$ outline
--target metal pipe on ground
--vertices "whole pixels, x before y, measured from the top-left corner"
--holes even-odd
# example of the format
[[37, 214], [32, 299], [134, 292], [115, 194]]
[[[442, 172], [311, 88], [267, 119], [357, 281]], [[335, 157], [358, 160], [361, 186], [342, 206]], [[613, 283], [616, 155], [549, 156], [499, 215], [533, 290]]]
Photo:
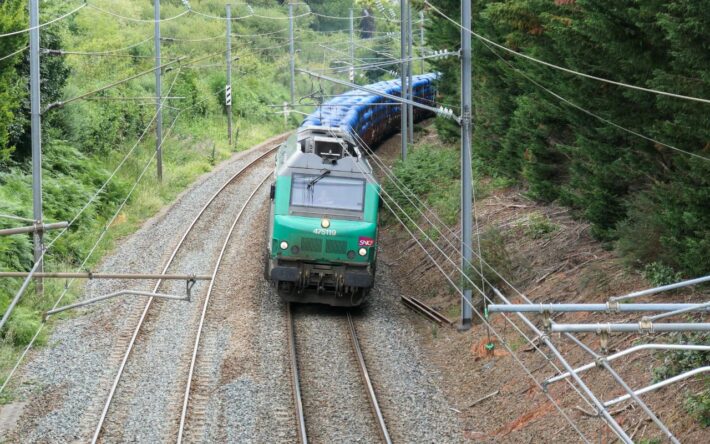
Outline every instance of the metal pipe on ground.
[[567, 304], [564, 303], [560, 304], [488, 304], [489, 312], [518, 312], [541, 313], [574, 312], [664, 312], [674, 312], [678, 310], [697, 310], [704, 309], [710, 311], [710, 303], [703, 304], [683, 303], [642, 303], [636, 304], [632, 303], [626, 304], [605, 303], [593, 304]]
[[[612, 361], [632, 353], [645, 350], [666, 350], [689, 351], [703, 351], [710, 352], [710, 346], [700, 345], [668, 344], [641, 344], [605, 357], [606, 361]], [[548, 385], [552, 383], [566, 378], [570, 376], [569, 371], [548, 379], [541, 384]], [[595, 361], [573, 369], [574, 373], [579, 373], [588, 370], [597, 366], [597, 362]]]
[[702, 310], [710, 310], [710, 302], [704, 302], [706, 303], [694, 304], [687, 304], [690, 306], [684, 307], [679, 307], [678, 309], [664, 313], [658, 314], [653, 316], [649, 316], [644, 318], [645, 321], [654, 321], [665, 318], [674, 316], [685, 313]]
[[609, 363], [608, 360], [598, 354], [576, 337], [569, 333], [565, 333], [564, 335], [575, 343], [581, 348], [592, 356], [598, 361], [600, 366], [604, 367], [613, 378], [627, 393], [629, 397], [633, 399], [666, 436], [669, 440], [675, 444], [680, 444], [678, 440], [668, 428], [638, 396], [634, 392], [630, 387], [613, 368]]
[[187, 295], [183, 297], [174, 295], [141, 291], [127, 290], [123, 290], [111, 293], [72, 304], [47, 311], [44, 316], [45, 320], [49, 316], [63, 311], [88, 305], [97, 302], [109, 299], [123, 295], [132, 295], [154, 297], [165, 299], [184, 301], [189, 301], [191, 295], [188, 287]]
[[[635, 395], [643, 394], [657, 389], [698, 374], [710, 371], [710, 366], [703, 366], [675, 376], [660, 382], [635, 391], [634, 392]], [[630, 395], [627, 394], [603, 403], [607, 407], [629, 399]]]
[[[64, 279], [68, 278], [79, 279], [110, 279], [143, 280], [154, 280], [158, 279], [167, 280], [212, 280], [210, 275], [169, 274], [142, 274], [120, 273], [103, 273], [81, 272], [37, 272], [32, 274], [32, 278], [53, 278]], [[31, 274], [28, 272], [0, 272], [0, 278], [20, 278], [27, 277]]]
[[671, 284], [639, 291], [630, 293], [622, 296], [610, 297], [609, 300], [613, 302], [640, 297], [657, 293], [699, 284], [707, 282], [710, 282], [710, 275], [702, 277], [683, 281]]
[[647, 333], [670, 332], [693, 331], [710, 331], [710, 323], [644, 323], [643, 321], [636, 324], [605, 323], [591, 324], [551, 324], [551, 331], [562, 333], [566, 332], [571, 333], [616, 333], [620, 332], [627, 333]]

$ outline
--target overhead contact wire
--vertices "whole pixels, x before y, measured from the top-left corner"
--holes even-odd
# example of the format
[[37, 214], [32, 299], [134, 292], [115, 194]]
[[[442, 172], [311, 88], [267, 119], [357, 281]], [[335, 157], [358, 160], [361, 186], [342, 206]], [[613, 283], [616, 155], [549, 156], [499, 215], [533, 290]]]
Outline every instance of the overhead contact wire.
[[[509, 352], [510, 354], [521, 367], [555, 406], [560, 413], [580, 436], [585, 442], [589, 442], [579, 429], [549, 393], [546, 393], [541, 385], [532, 374], [507, 344], [505, 340], [498, 334], [496, 330], [491, 327], [491, 329], [499, 340]], [[405, 229], [444, 276], [460, 295], [464, 295], [456, 284], [441, 267], [439, 263], [432, 257], [420, 241], [392, 208], [385, 198], [386, 193], [383, 188], [379, 193], [388, 209]], [[473, 310], [486, 325], [489, 325], [487, 321], [472, 304]], [[387, 195], [386, 197], [399, 207], [395, 200], [391, 196]], [[356, 163], [357, 167], [365, 174], [360, 165]], [[405, 213], [400, 206], [400, 211]]]
[[[409, 196], [414, 197], [449, 233], [453, 234], [456, 239], [461, 241], [457, 234], [439, 219], [434, 210], [428, 207], [418, 198], [414, 192], [405, 185], [389, 170], [385, 164], [351, 127], [351, 130], [360, 143], [373, 159], [377, 161], [380, 168], [385, 174], [395, 185], [398, 189], [413, 206], [425, 219], [446, 241], [453, 249], [454, 252], [458, 252], [458, 257], [466, 261], [469, 266], [473, 266], [471, 262], [464, 258], [455, 245], [448, 239], [447, 235], [442, 232], [412, 200]], [[550, 359], [507, 315], [503, 314], [504, 319], [538, 352], [539, 352], [558, 373], [561, 371]], [[493, 268], [479, 255], [480, 261], [485, 264], [499, 277], [517, 291], [498, 271]], [[585, 400], [590, 407], [594, 407], [592, 403], [586, 399], [578, 389], [568, 380], [570, 387], [577, 392], [581, 399]], [[485, 276], [481, 270], [476, 270], [474, 266], [472, 269], [478, 273], [481, 277], [491, 288], [495, 288]], [[454, 265], [454, 273], [463, 273], [459, 267], [453, 261], [449, 261]], [[471, 279], [464, 275], [465, 279], [475, 286]], [[482, 293], [483, 298], [491, 302], [486, 294]], [[433, 240], [425, 234], [430, 242], [434, 244]], [[408, 216], [409, 220], [417, 226], [415, 222]], [[476, 255], [475, 251], [471, 252]]]
[[49, 21], [38, 25], [34, 27], [30, 27], [25, 29], [11, 32], [10, 33], [0, 34], [0, 38], [26, 33], [36, 29], [39, 29], [50, 25], [54, 23], [62, 20], [74, 14], [80, 10], [89, 5], [85, 2], [73, 10], [68, 12], [63, 15]]

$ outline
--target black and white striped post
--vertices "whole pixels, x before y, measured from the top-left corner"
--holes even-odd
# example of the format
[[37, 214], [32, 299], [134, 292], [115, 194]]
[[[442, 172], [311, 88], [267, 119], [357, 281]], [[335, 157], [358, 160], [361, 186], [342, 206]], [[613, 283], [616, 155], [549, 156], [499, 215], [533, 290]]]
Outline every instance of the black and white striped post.
[[232, 64], [231, 49], [231, 4], [226, 4], [226, 61], [226, 65], [227, 69], [226, 76], [225, 102], [227, 110], [228, 126], [228, 136], [229, 146], [232, 146], [232, 100], [231, 93], [232, 95], [232, 83], [231, 79], [232, 69], [231, 62]]

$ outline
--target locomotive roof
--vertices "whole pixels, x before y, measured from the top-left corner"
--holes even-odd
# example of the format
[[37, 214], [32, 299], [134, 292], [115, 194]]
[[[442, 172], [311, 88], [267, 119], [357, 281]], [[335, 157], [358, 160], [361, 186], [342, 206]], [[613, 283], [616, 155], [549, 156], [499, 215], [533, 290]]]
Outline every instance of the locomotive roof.
[[311, 169], [317, 172], [326, 169], [335, 172], [372, 176], [372, 170], [370, 164], [366, 159], [353, 156], [346, 156], [337, 160], [337, 162], [333, 163], [326, 161], [318, 155], [313, 153], [305, 153], [299, 150], [294, 136], [290, 137], [286, 143], [280, 148], [277, 157], [276, 175], [281, 176], [287, 176], [291, 175], [293, 169]]

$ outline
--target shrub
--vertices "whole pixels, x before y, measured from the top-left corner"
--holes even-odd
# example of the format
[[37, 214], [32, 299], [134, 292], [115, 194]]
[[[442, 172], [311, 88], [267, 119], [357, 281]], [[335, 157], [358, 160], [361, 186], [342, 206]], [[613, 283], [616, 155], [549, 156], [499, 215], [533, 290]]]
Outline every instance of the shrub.
[[706, 383], [706, 388], [696, 395], [690, 395], [685, 399], [684, 404], [686, 411], [700, 423], [704, 427], [710, 426], [710, 385]]
[[655, 286], [660, 286], [670, 284], [682, 280], [682, 274], [674, 271], [671, 267], [665, 265], [659, 262], [652, 262], [645, 266], [642, 273], [645, 278]]

